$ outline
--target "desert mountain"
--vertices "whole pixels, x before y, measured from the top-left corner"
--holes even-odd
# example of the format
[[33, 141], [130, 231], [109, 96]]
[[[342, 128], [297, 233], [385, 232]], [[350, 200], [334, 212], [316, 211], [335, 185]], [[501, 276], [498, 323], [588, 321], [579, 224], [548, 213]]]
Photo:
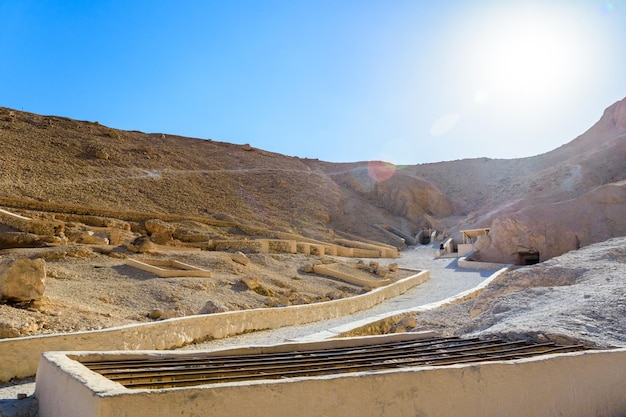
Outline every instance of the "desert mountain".
[[[337, 183], [373, 203], [422, 227], [443, 228], [452, 236], [460, 229], [491, 228], [490, 237], [487, 242], [481, 242], [480, 258], [486, 261], [509, 262], [515, 263], [519, 252], [535, 252], [544, 260], [583, 246], [626, 234], [626, 123], [626, 98], [608, 107], [598, 122], [586, 132], [567, 144], [547, 153], [528, 158], [505, 160], [481, 158], [401, 167], [391, 167], [381, 163], [332, 164], [315, 161], [315, 166], [332, 177]], [[388, 178], [381, 181], [374, 181], [378, 177]]]
[[527, 158], [506, 160], [474, 159], [407, 166], [396, 166], [382, 162], [332, 163], [286, 156], [243, 145], [169, 135], [116, 130], [99, 124], [53, 116], [43, 116], [0, 107], [0, 167], [0, 206], [7, 208], [37, 210], [48, 212], [105, 212], [110, 217], [120, 217], [120, 213], [144, 213], [152, 216], [175, 215], [185, 218], [231, 220], [244, 224], [329, 241], [340, 237], [376, 241], [401, 246], [401, 242], [375, 225], [386, 225], [412, 236], [422, 229], [436, 230], [452, 237], [461, 229], [491, 227], [490, 238], [481, 243], [481, 257], [488, 261], [515, 262], [518, 252], [536, 252], [544, 260], [574, 249], [626, 233], [626, 104], [625, 99], [610, 106], [594, 126], [574, 140], [548, 153]]

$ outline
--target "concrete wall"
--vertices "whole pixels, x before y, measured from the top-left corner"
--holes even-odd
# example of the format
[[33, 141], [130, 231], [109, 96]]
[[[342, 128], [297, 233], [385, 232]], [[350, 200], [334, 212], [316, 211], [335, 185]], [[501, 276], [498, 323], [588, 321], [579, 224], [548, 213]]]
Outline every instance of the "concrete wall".
[[236, 250], [247, 252], [264, 253], [272, 252], [283, 253], [302, 253], [314, 255], [322, 257], [326, 255], [334, 256], [353, 257], [361, 257], [376, 258], [380, 257], [389, 258], [398, 258], [399, 254], [396, 248], [353, 241], [342, 241], [352, 245], [351, 247], [331, 244], [304, 242], [288, 239], [254, 239], [246, 240], [243, 239], [239, 240], [213, 240], [202, 245], [204, 249], [221, 251]]
[[398, 257], [386, 250], [381, 251], [370, 249], [354, 248], [352, 253], [352, 257], [369, 258], [375, 258], [384, 257], [393, 258]]
[[[353, 241], [342, 239], [336, 239], [336, 242], [341, 245], [348, 247], [355, 248], [355, 256], [366, 257], [377, 257], [396, 258], [400, 256], [397, 248], [389, 245], [377, 244], [362, 242]], [[376, 256], [364, 256], [356, 254], [357, 250], [361, 250], [366, 251], [371, 254], [376, 252], [379, 254]]]
[[227, 312], [214, 314], [191, 316], [150, 323], [131, 325], [95, 331], [5, 339], [0, 339], [0, 357], [2, 361], [0, 368], [0, 381], [4, 382], [14, 378], [25, 378], [35, 374], [41, 353], [48, 351], [101, 350], [171, 349], [195, 342], [213, 338], [217, 339], [253, 331], [271, 329], [302, 324], [344, 316], [373, 307], [387, 299], [395, 297], [431, 278], [429, 271], [416, 272], [416, 274], [384, 287], [378, 288], [364, 294], [353, 297], [321, 303], [275, 308], [268, 308]]
[[443, 253], [441, 254], [453, 254], [456, 244], [453, 238], [448, 238], [443, 244]]
[[36, 387], [40, 417], [167, 417], [175, 415], [224, 417], [239, 416], [253, 417], [290, 416], [348, 416], [371, 417], [385, 416], [526, 417], [550, 416], [587, 417], [611, 417], [626, 414], [626, 348], [603, 351], [590, 351], [539, 356], [527, 359], [434, 367], [417, 367], [374, 372], [362, 372], [329, 376], [233, 383], [159, 390], [130, 390], [89, 370], [60, 352], [47, 353], [40, 363]]
[[373, 276], [370, 277], [368, 273], [365, 273], [357, 269], [338, 264], [320, 264], [314, 265], [313, 269], [316, 274], [323, 275], [339, 279], [352, 284], [364, 287], [377, 288], [390, 284], [392, 280], [381, 278], [377, 279]]
[[470, 244], [459, 243], [457, 247], [458, 255], [459, 256], [463, 256], [473, 251], [473, 244], [470, 243]]
[[268, 240], [268, 247], [270, 252], [285, 253], [293, 253], [291, 254], [297, 253], [297, 242], [294, 240]]
[[[202, 277], [211, 278], [212, 276], [211, 272], [178, 261], [170, 260], [166, 260], [146, 259], [142, 261], [130, 258], [124, 260], [125, 264], [154, 274], [160, 277], [179, 277], [183, 276], [188, 277]], [[174, 269], [166, 269], [160, 267], [169, 267]]]
[[212, 245], [214, 250], [220, 251], [235, 250], [239, 251], [261, 253], [265, 253], [269, 252], [269, 245], [268, 241], [264, 239], [250, 240], [245, 240], [216, 240], [212, 241]]

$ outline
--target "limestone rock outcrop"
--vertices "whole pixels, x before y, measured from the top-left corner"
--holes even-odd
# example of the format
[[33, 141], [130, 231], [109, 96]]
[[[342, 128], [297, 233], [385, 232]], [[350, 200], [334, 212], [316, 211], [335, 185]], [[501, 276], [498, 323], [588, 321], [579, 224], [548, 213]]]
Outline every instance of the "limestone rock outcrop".
[[212, 301], [208, 301], [203, 307], [197, 314], [211, 314], [224, 312], [228, 311], [228, 308], [222, 304], [216, 303]]
[[66, 236], [71, 243], [87, 244], [100, 245], [108, 245], [110, 242], [108, 237], [104, 234], [100, 233], [96, 233], [92, 231], [88, 230], [83, 230], [66, 228], [65, 233]]
[[22, 258], [15, 260], [6, 259], [0, 262], [0, 299], [12, 302], [27, 302], [40, 300], [44, 294], [45, 288], [46, 273], [45, 262], [43, 259], [33, 259]]
[[0, 234], [0, 249], [11, 248], [41, 247], [45, 245], [40, 236], [35, 234], [30, 233], [18, 232], [5, 232]]
[[250, 263], [250, 261], [248, 257], [243, 253], [239, 251], [231, 255], [231, 259], [235, 262], [241, 265], [246, 266]]
[[496, 218], [491, 224], [490, 243], [482, 242], [478, 256], [482, 261], [493, 262], [506, 262], [517, 263], [520, 253], [538, 253], [542, 261], [585, 246], [605, 240], [609, 237], [616, 237], [626, 235], [626, 180], [596, 188], [578, 198], [557, 203], [529, 206], [517, 212]]

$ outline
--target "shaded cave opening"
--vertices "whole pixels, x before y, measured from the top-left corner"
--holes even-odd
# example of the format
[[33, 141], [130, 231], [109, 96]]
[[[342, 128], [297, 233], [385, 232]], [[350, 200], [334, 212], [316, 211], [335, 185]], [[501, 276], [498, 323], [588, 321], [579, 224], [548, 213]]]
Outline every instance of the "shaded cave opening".
[[532, 251], [528, 252], [518, 252], [518, 262], [516, 262], [520, 265], [531, 265], [538, 264], [540, 261], [540, 253], [536, 251]]

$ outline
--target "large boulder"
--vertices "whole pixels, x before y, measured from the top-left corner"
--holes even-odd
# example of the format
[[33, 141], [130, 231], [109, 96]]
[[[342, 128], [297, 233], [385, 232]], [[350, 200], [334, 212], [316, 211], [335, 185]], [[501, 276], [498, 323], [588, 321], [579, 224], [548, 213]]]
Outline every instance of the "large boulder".
[[23, 258], [15, 260], [4, 260], [0, 262], [0, 300], [4, 300], [12, 302], [27, 302], [40, 300], [44, 294], [46, 274], [45, 261], [42, 259], [31, 259]]

